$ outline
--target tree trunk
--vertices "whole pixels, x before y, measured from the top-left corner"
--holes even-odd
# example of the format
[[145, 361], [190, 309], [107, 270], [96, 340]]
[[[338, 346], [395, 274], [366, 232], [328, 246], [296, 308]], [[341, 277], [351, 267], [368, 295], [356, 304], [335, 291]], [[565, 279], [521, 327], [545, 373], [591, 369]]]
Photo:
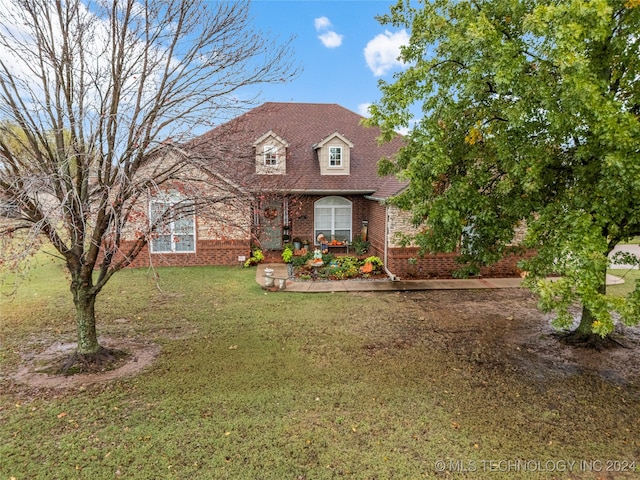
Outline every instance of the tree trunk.
[[[597, 320], [589, 309], [583, 305], [581, 319], [579, 324], [575, 331], [576, 334], [583, 335], [598, 335], [593, 333], [592, 328], [593, 322]], [[606, 270], [602, 271], [600, 284], [598, 288], [598, 293], [602, 295], [606, 295]]]
[[[594, 348], [598, 350], [615, 347], [621, 344], [609, 336], [603, 338], [598, 334], [593, 332], [592, 325], [597, 319], [587, 307], [583, 306], [580, 322], [576, 329], [565, 336], [564, 341], [568, 344], [581, 347]], [[603, 295], [606, 294], [606, 270], [602, 272], [602, 280], [597, 292]]]
[[584, 336], [597, 335], [592, 332], [592, 324], [595, 320], [594, 316], [586, 306], [582, 306], [582, 312], [580, 322], [578, 326], [574, 331], [576, 335]]
[[76, 312], [77, 350], [77, 355], [95, 355], [101, 351], [101, 347], [97, 340], [95, 313], [95, 306], [96, 294], [90, 291], [92, 287], [72, 282], [71, 290], [73, 295]]

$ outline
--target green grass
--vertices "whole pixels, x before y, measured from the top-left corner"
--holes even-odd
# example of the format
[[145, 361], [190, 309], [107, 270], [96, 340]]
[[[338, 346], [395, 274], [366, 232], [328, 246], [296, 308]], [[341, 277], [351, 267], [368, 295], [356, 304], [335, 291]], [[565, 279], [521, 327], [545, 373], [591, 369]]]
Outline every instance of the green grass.
[[[549, 479], [549, 472], [507, 473], [485, 471], [484, 459], [574, 459], [631, 460], [638, 455], [639, 410], [637, 396], [633, 405], [627, 392], [598, 378], [589, 378], [589, 389], [562, 379], [548, 379], [543, 389], [509, 371], [479, 370], [465, 358], [432, 348], [419, 341], [400, 349], [374, 349], [370, 346], [392, 338], [399, 327], [396, 316], [401, 298], [396, 294], [363, 295], [337, 294], [300, 295], [264, 292], [255, 283], [255, 269], [211, 267], [159, 269], [159, 285], [146, 269], [122, 271], [106, 288], [97, 304], [100, 334], [149, 339], [161, 344], [162, 354], [147, 371], [134, 377], [66, 392], [28, 390], [3, 379], [0, 388], [0, 478], [32, 479], [71, 478], [336, 479], [415, 479], [436, 477], [436, 460], [461, 461], [478, 471], [465, 473], [444, 472], [437, 478]], [[21, 284], [14, 298], [1, 298], [0, 371], [11, 371], [19, 364], [21, 352], [59, 340], [73, 341], [73, 313], [63, 270], [57, 262], [43, 261]], [[599, 473], [580, 473], [575, 478], [596, 478]]]
[[640, 270], [636, 269], [629, 270], [615, 269], [607, 271], [612, 275], [622, 278], [626, 281], [623, 284], [607, 286], [607, 294], [616, 297], [626, 297], [635, 289], [638, 282], [640, 282]]

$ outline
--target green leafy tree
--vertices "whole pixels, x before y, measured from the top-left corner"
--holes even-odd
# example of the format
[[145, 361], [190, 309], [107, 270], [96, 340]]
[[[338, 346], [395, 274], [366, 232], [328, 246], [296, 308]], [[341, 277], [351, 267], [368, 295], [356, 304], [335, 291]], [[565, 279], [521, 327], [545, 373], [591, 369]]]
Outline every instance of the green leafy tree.
[[[395, 202], [413, 211], [416, 224], [424, 227], [414, 240], [427, 251], [454, 251], [462, 237], [462, 256], [473, 265], [491, 264], [504, 254], [517, 225], [527, 225], [524, 246], [537, 251], [537, 256], [521, 264], [528, 275], [526, 283], [540, 295], [542, 309], [556, 312], [555, 326], [569, 331], [575, 322], [569, 307], [577, 301], [582, 303], [582, 318], [570, 338], [577, 342], [592, 342], [613, 332], [616, 314], [627, 324], [637, 324], [640, 318], [640, 285], [626, 300], [607, 297], [605, 278], [612, 248], [640, 231], [640, 3], [636, 0], [525, 0], [461, 1], [435, 0], [416, 7], [402, 0], [380, 22], [411, 29], [411, 36], [400, 57], [409, 66], [390, 83], [380, 82], [383, 98], [371, 108], [370, 124], [380, 125], [387, 140], [399, 129], [408, 128], [407, 145], [396, 158], [380, 162], [381, 173], [394, 172], [411, 182], [409, 187]], [[546, 280], [553, 273], [561, 277], [556, 281]]]
[[[53, 246], [67, 267], [76, 314], [77, 355], [90, 362], [103, 352], [96, 334], [95, 301], [105, 284], [140, 253], [163, 222], [179, 219], [199, 208], [219, 212], [221, 221], [227, 221], [222, 208], [213, 208], [215, 203], [238, 197], [238, 191], [224, 191], [220, 185], [208, 196], [204, 187], [151, 217], [146, 208], [135, 208], [147, 198], [189, 176], [196, 166], [201, 174], [207, 164], [179, 149], [192, 130], [237, 115], [239, 110], [255, 103], [253, 93], [245, 97], [243, 88], [287, 80], [296, 74], [288, 43], [280, 44], [252, 28], [248, 1], [210, 2], [203, 0], [174, 0], [143, 2], [135, 0], [5, 0], [0, 11], [0, 201], [10, 202], [20, 210], [19, 217], [0, 223], [2, 239], [16, 249], [28, 250], [40, 246], [30, 239], [41, 238]], [[206, 181], [207, 175], [198, 175], [194, 188]], [[133, 242], [124, 246], [125, 234], [134, 236]], [[21, 234], [20, 241], [9, 238]]]

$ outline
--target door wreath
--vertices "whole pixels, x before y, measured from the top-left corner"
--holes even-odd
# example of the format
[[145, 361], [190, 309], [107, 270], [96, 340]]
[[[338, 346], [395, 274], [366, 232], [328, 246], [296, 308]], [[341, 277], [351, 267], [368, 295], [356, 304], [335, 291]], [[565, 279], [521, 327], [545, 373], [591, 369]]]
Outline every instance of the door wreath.
[[277, 217], [278, 215], [278, 210], [275, 208], [266, 208], [264, 211], [264, 217], [268, 219], [272, 219]]

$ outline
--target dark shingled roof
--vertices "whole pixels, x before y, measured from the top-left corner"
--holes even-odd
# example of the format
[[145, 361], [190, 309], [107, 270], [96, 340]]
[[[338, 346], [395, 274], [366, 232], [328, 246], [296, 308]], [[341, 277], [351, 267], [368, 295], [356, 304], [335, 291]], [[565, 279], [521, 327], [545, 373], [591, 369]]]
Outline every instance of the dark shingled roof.
[[[380, 132], [378, 128], [368, 128], [361, 125], [363, 117], [336, 104], [294, 103], [276, 103], [268, 102], [192, 140], [186, 147], [200, 156], [220, 173], [248, 186], [264, 185], [263, 180], [270, 180], [284, 185], [281, 179], [264, 177], [282, 177], [275, 175], [255, 175], [254, 159], [255, 155], [254, 142], [270, 130], [288, 143], [287, 156], [287, 185], [281, 189], [299, 193], [322, 194], [366, 194], [382, 200], [400, 191], [406, 184], [390, 176], [380, 178], [377, 174], [377, 162], [384, 157], [392, 157], [405, 142], [400, 135], [390, 142], [379, 146], [378, 139]], [[350, 175], [320, 175], [320, 169], [314, 145], [337, 132], [354, 144], [351, 152]]]

